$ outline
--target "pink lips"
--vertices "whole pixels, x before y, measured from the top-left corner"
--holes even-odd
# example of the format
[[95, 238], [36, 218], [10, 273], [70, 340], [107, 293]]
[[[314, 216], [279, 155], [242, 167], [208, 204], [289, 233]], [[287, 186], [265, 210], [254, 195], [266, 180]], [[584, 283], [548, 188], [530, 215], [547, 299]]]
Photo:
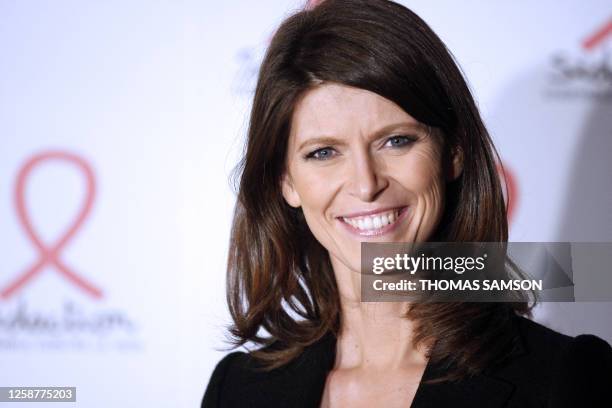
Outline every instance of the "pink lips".
[[347, 218], [353, 218], [363, 216], [367, 216], [375, 214], [387, 212], [393, 210], [395, 210], [399, 208], [402, 208], [402, 210], [407, 207], [385, 207], [381, 208], [353, 213], [349, 214], [345, 214], [338, 218], [346, 217]]
[[[338, 220], [349, 232], [355, 235], [363, 237], [364, 236], [370, 237], [375, 236], [380, 236], [388, 233], [396, 229], [399, 225], [406, 217], [409, 212], [408, 209], [410, 207], [403, 207], [400, 211], [398, 218], [392, 223], [377, 229], [368, 231], [360, 230], [345, 222], [340, 217]], [[386, 211], [388, 210], [377, 210], [368, 212], [356, 214], [352, 214], [351, 217], [369, 215]]]

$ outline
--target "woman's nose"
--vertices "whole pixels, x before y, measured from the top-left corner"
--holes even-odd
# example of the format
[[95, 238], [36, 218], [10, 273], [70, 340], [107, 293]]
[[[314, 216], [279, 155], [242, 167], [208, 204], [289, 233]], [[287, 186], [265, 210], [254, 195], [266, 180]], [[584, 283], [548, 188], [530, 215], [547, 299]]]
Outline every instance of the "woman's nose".
[[353, 160], [349, 183], [349, 193], [363, 201], [369, 202], [374, 201], [387, 186], [388, 182], [385, 176], [381, 172], [379, 166], [369, 153], [361, 153]]

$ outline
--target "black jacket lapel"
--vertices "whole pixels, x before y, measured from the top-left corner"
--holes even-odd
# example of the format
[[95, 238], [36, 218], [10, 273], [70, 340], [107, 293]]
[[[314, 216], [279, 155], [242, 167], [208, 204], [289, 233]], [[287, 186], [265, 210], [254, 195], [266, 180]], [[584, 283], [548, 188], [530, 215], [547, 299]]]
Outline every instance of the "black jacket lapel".
[[428, 364], [421, 383], [411, 406], [413, 408], [444, 407], [462, 408], [465, 407], [483, 407], [498, 408], [505, 407], [514, 390], [515, 386], [507, 382], [485, 374], [481, 374], [455, 382], [426, 383], [426, 381], [434, 378], [440, 374], [440, 368], [432, 364]]
[[[252, 387], [260, 388], [271, 407], [319, 407], [329, 371], [333, 368], [336, 351], [336, 337], [329, 332], [321, 340], [309, 347], [294, 361], [266, 379], [265, 384], [251, 383]], [[429, 362], [427, 366], [411, 407], [415, 408], [454, 407], [452, 408], [475, 407], [500, 408], [506, 406], [515, 389], [515, 385], [495, 375], [495, 370], [487, 370], [483, 373], [455, 382], [428, 383], [428, 381], [439, 377], [444, 374], [444, 365]], [[520, 337], [511, 356], [518, 356], [525, 353], [524, 344]]]

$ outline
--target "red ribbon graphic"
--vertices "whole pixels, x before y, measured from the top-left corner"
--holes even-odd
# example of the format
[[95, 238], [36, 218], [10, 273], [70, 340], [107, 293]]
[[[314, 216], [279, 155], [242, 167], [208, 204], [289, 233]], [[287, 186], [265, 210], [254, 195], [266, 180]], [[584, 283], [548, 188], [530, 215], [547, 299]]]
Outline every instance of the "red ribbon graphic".
[[609, 36], [612, 35], [612, 17], [607, 22], [596, 31], [583, 41], [582, 45], [584, 49], [589, 50], [593, 49], [602, 42]]
[[515, 209], [518, 198], [518, 188], [517, 184], [516, 179], [513, 172], [509, 169], [507, 165], [503, 165], [503, 168], [498, 162], [497, 167], [498, 172], [501, 176], [502, 182], [506, 181], [502, 186], [504, 189], [505, 196], [507, 204], [507, 212], [508, 224], [510, 225], [512, 221], [514, 214]]
[[[71, 153], [59, 151], [48, 151], [36, 155], [29, 159], [20, 170], [17, 179], [15, 191], [15, 200], [18, 218], [34, 246], [38, 249], [39, 257], [37, 261], [22, 274], [0, 292], [0, 297], [7, 298], [14, 294], [18, 289], [22, 287], [35, 276], [42, 271], [44, 266], [53, 265], [63, 275], [88, 294], [95, 298], [102, 298], [101, 290], [77, 275], [59, 257], [61, 251], [74, 236], [88, 215], [92, 207], [95, 194], [95, 181], [92, 169], [83, 159]], [[52, 245], [46, 246], [37, 235], [27, 214], [25, 203], [25, 189], [27, 178], [35, 167], [46, 161], [55, 161], [67, 162], [75, 165], [85, 177], [87, 189], [85, 200], [76, 218], [62, 236]]]

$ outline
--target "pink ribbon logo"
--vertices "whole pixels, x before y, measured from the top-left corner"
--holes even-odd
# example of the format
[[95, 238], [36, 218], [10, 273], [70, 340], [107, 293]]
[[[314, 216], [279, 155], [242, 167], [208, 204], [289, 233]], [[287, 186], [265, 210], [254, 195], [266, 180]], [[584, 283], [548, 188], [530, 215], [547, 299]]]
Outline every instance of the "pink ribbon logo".
[[502, 182], [506, 181], [505, 182], [505, 186], [503, 183], [502, 186], [504, 195], [507, 202], [507, 211], [508, 225], [512, 222], [516, 206], [518, 199], [518, 187], [514, 173], [509, 169], [507, 165], [503, 165], [503, 169], [499, 163], [497, 163], [497, 170], [501, 177]]
[[[60, 253], [80, 228], [91, 210], [95, 195], [95, 181], [93, 171], [86, 161], [75, 154], [59, 151], [48, 151], [33, 156], [26, 162], [18, 173], [15, 191], [15, 200], [18, 218], [27, 235], [39, 253], [38, 260], [13, 281], [0, 291], [0, 297], [7, 299], [43, 270], [46, 265], [54, 266], [56, 270], [71, 282], [86, 293], [95, 298], [102, 298], [102, 291], [78, 275], [65, 264], [60, 258]], [[36, 234], [26, 210], [25, 199], [25, 188], [27, 180], [33, 169], [46, 161], [60, 161], [69, 163], [77, 167], [86, 179], [86, 196], [79, 212], [72, 223], [54, 244], [46, 246]]]
[[586, 51], [591, 50], [597, 46], [601, 43], [608, 37], [612, 34], [612, 18], [610, 18], [604, 25], [599, 28], [585, 39], [583, 41], [582, 46]]

